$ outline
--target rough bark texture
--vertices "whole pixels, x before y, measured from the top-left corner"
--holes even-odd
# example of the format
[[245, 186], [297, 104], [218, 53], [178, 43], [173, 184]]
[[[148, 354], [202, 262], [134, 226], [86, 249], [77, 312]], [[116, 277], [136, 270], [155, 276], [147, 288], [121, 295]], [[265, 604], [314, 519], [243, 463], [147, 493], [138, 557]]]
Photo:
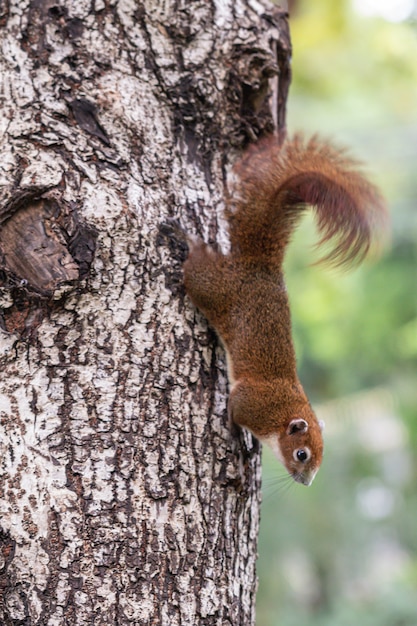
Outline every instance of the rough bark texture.
[[2, 318], [0, 334], [0, 623], [34, 625], [249, 625], [254, 623], [255, 566], [259, 510], [260, 457], [257, 442], [227, 423], [224, 354], [202, 316], [183, 297], [180, 260], [158, 233], [158, 224], [169, 215], [177, 215], [188, 230], [225, 243], [222, 203], [229, 164], [248, 141], [272, 129], [271, 104], [279, 130], [283, 132], [289, 49], [284, 16], [259, 0], [147, 0], [5, 0], [0, 3], [1, 80], [0, 121], [0, 270]]

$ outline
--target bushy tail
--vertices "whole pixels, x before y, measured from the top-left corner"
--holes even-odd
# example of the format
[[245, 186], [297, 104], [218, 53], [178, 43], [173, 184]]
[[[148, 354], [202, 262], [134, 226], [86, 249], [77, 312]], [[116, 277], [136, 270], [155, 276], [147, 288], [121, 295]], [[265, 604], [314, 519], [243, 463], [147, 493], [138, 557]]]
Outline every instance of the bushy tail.
[[321, 237], [318, 246], [330, 241], [333, 245], [332, 251], [322, 259], [335, 265], [343, 265], [363, 259], [369, 249], [374, 232], [386, 222], [385, 204], [378, 190], [359, 172], [357, 162], [347, 157], [343, 150], [338, 150], [316, 137], [307, 142], [297, 135], [280, 149], [274, 137], [262, 140], [250, 148], [235, 168], [238, 181], [227, 211], [230, 228], [232, 251], [241, 255], [250, 262], [278, 268], [282, 262], [286, 247], [300, 217], [309, 205], [314, 208]]

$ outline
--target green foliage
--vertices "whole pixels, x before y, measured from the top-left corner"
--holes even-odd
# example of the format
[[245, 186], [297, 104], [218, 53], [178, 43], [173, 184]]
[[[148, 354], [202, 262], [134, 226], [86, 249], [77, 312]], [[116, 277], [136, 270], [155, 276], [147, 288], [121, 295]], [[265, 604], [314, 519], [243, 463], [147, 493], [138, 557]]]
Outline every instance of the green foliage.
[[312, 3], [305, 0], [300, 3], [300, 16], [290, 22], [294, 53], [293, 58], [293, 98], [289, 107], [290, 119], [294, 118], [291, 111], [295, 99], [301, 98], [303, 106], [308, 101], [322, 102], [322, 111], [334, 118], [335, 111], [340, 122], [349, 121], [374, 126], [394, 115], [397, 123], [415, 123], [415, 106], [417, 95], [417, 42], [414, 27], [407, 23], [393, 24], [374, 19], [358, 19], [346, 0], [333, 3], [328, 0], [321, 0]]
[[290, 127], [334, 137], [337, 143], [346, 143], [355, 155], [365, 159], [370, 175], [381, 188], [388, 201], [391, 219], [391, 241], [381, 258], [372, 260], [350, 274], [337, 274], [320, 266], [308, 267], [312, 259], [311, 245], [314, 241], [313, 219], [309, 220], [297, 234], [287, 262], [287, 274], [301, 374], [311, 394], [318, 400], [341, 395], [374, 385], [403, 386], [410, 379], [414, 380], [417, 372], [417, 213], [414, 206], [417, 193], [416, 163], [417, 147], [417, 41], [415, 25], [408, 23], [391, 24], [380, 19], [360, 19], [354, 14], [348, 1], [319, 0], [313, 3], [305, 1], [299, 3], [298, 17], [291, 22], [294, 52], [293, 87], [288, 106]]
[[326, 415], [325, 460], [314, 485], [307, 490], [283, 480], [277, 494], [270, 482], [280, 470], [270, 454], [264, 454], [264, 500], [261, 526], [257, 626], [347, 626], [356, 623], [366, 626], [415, 626], [417, 622], [417, 462], [413, 453], [417, 445], [417, 176], [417, 39], [415, 23], [389, 23], [377, 18], [358, 18], [347, 0], [302, 0], [291, 24], [293, 48], [293, 84], [288, 105], [289, 129], [316, 132], [351, 147], [351, 152], [368, 163], [368, 172], [387, 198], [391, 220], [391, 239], [381, 255], [347, 274], [312, 264], [322, 255], [314, 250], [315, 236], [313, 219], [307, 218], [293, 241], [286, 267], [300, 377], [314, 403], [333, 401]]

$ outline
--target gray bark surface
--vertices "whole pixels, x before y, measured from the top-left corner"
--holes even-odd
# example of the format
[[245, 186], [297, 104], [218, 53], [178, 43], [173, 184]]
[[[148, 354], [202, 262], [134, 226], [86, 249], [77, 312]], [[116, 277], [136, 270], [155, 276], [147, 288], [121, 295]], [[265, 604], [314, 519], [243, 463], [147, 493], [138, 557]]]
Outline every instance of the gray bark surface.
[[227, 384], [223, 352], [205, 320], [183, 295], [180, 257], [158, 234], [158, 225], [169, 216], [179, 216], [185, 229], [227, 246], [222, 210], [228, 167], [247, 142], [277, 126], [283, 133], [289, 49], [284, 15], [259, 0], [136, 1], [132, 0], [6, 0], [0, 4], [0, 309], [0, 623], [6, 625], [248, 625], [254, 624], [255, 572], [260, 496], [260, 456], [257, 442], [228, 423], [226, 405]]

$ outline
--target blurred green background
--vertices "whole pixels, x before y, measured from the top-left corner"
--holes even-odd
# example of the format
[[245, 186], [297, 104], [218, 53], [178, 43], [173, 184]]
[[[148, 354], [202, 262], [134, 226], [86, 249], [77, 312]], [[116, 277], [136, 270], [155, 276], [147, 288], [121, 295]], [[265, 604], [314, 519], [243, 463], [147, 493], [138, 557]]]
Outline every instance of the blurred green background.
[[391, 217], [391, 235], [381, 256], [348, 273], [309, 265], [321, 255], [314, 250], [315, 237], [313, 219], [307, 218], [296, 236], [287, 259], [286, 269], [300, 377], [319, 416], [326, 421], [324, 463], [313, 485], [307, 489], [290, 481], [268, 450], [264, 450], [263, 498], [258, 568], [257, 626], [417, 626], [417, 137], [417, 1], [411, 0], [301, 0], [290, 3], [290, 23], [293, 47], [293, 78], [288, 105], [288, 129], [320, 134], [350, 148], [352, 154], [367, 163], [366, 170], [386, 195]]

